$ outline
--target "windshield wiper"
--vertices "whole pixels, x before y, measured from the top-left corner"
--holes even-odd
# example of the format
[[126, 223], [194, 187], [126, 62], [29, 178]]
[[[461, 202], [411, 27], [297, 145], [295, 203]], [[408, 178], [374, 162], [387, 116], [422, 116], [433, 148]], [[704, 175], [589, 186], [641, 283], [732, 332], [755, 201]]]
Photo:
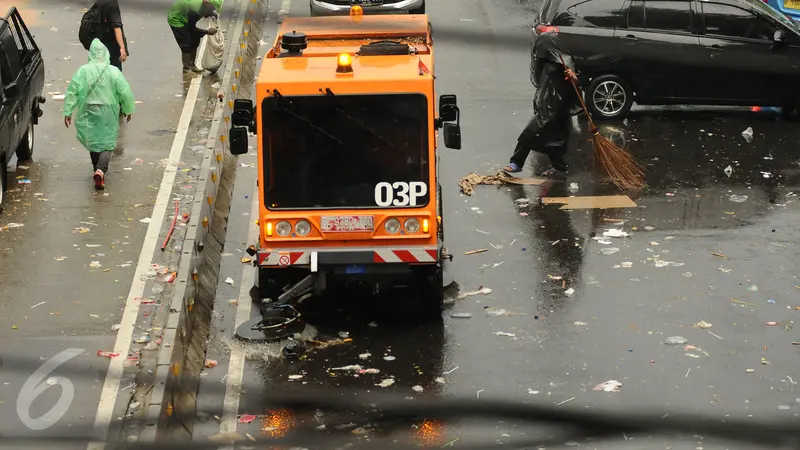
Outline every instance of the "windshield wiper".
[[281, 101], [280, 103], [282, 110], [286, 112], [307, 125], [311, 128], [323, 134], [341, 146], [345, 147], [351, 151], [356, 151], [353, 147], [343, 142], [324, 129], [314, 124], [307, 118], [296, 113], [287, 106], [288, 100], [287, 102], [277, 89], [273, 91], [273, 95]]
[[[392, 148], [394, 150], [402, 155], [406, 156], [406, 153], [399, 149], [394, 145], [382, 136], [362, 123], [362, 122], [348, 114], [337, 102], [335, 105], [335, 109], [350, 120], [355, 123], [363, 130], [368, 132], [385, 144]], [[335, 95], [330, 88], [325, 88], [325, 95], [329, 97], [335, 97]]]

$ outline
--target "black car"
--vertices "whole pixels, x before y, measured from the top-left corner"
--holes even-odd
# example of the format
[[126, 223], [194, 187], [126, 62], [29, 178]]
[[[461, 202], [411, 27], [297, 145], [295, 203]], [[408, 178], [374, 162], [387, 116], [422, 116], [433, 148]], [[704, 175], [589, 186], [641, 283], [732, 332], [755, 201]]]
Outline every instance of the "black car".
[[537, 79], [542, 60], [555, 60], [554, 53], [563, 52], [572, 55], [585, 91], [585, 99], [591, 114], [597, 118], [620, 118], [627, 114], [634, 101], [641, 105], [689, 104], [747, 106], [782, 106], [787, 113], [796, 110], [800, 101], [800, 30], [794, 22], [758, 0], [545, 0], [533, 27], [531, 80]]

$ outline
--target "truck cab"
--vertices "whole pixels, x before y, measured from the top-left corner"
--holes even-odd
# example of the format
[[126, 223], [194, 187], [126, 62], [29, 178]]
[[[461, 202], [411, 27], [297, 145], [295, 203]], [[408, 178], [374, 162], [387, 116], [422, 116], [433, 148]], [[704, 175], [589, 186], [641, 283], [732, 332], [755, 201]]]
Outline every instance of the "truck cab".
[[444, 247], [443, 215], [437, 146], [438, 130], [443, 129], [445, 147], [461, 149], [460, 114], [455, 95], [441, 95], [436, 106], [433, 43], [427, 15], [362, 15], [355, 6], [350, 16], [287, 18], [263, 62], [257, 81], [255, 106], [250, 100], [235, 100], [229, 138], [232, 155], [247, 153], [248, 132], [258, 135], [259, 243], [254, 250], [258, 284], [262, 297], [280, 305], [319, 293], [331, 287], [356, 284], [378, 290], [410, 282], [419, 290], [418, 300], [424, 311], [441, 317], [443, 297], [443, 263], [448, 256]]

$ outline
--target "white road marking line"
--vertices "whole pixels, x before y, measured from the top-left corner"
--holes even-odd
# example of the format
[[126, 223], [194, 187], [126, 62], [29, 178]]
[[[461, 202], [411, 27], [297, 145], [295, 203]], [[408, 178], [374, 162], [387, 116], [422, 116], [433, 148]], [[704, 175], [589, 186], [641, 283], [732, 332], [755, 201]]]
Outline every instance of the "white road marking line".
[[[234, 345], [232, 349], [228, 368], [226, 390], [223, 405], [223, 411], [220, 430], [223, 433], [236, 431], [240, 397], [244, 372], [245, 358], [245, 350], [239, 345]], [[250, 319], [252, 302], [248, 293], [253, 286], [256, 270], [247, 268], [243, 273], [240, 283], [236, 320], [234, 329]], [[250, 224], [247, 243], [251, 243], [258, 239], [258, 227], [253, 220], [249, 220]], [[257, 188], [253, 193], [250, 219], [259, 216], [258, 193]], [[233, 446], [221, 447], [225, 450], [233, 450]]]
[[[105, 446], [105, 442], [117, 399], [124, 368], [123, 364], [130, 349], [135, 325], [141, 304], [133, 298], [144, 296], [145, 282], [142, 275], [148, 271], [155, 251], [159, 244], [159, 236], [167, 211], [171, 204], [172, 189], [178, 169], [176, 165], [169, 164], [165, 169], [149, 224], [147, 230], [128, 297], [113, 351], [120, 354], [118, 357], [111, 359], [101, 395], [95, 420], [95, 428], [99, 442], [89, 444], [86, 450], [102, 450]], [[176, 134], [168, 157], [170, 161], [180, 161], [199, 91], [201, 79], [199, 75], [192, 79], [179, 121]]]

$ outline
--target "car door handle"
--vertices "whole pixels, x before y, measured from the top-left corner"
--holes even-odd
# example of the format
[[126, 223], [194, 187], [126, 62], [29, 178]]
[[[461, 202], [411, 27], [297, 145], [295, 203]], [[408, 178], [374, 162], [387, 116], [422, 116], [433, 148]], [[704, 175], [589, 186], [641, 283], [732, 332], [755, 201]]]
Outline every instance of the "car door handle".
[[633, 40], [637, 40], [637, 37], [635, 35], [629, 34], [624, 37], [626, 39]]
[[711, 44], [711, 48], [718, 49], [722, 49], [722, 46], [721, 46], [717, 44], [713, 44], [712, 46]]

